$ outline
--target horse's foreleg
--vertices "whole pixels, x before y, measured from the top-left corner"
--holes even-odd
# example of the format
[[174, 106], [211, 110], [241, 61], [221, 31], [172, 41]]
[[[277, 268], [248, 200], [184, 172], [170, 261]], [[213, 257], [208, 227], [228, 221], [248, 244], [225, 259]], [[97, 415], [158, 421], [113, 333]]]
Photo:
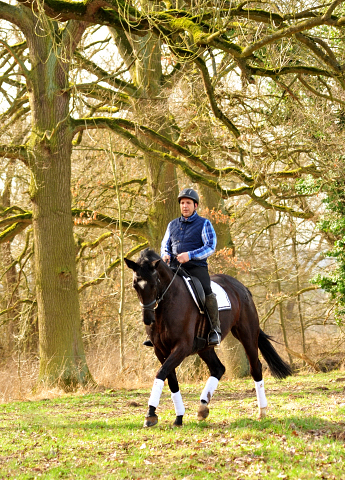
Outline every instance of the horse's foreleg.
[[148, 403], [149, 408], [145, 418], [144, 425], [146, 427], [150, 427], [156, 425], [158, 422], [158, 417], [155, 412], [157, 407], [158, 407], [161, 395], [164, 385], [164, 380], [159, 379], [155, 378]]
[[171, 391], [171, 397], [174, 405], [176, 417], [173, 426], [182, 426], [183, 420], [183, 416], [185, 412], [185, 408], [183, 402], [177, 379], [175, 370], [167, 376], [168, 380], [169, 387]]
[[223, 365], [220, 361], [214, 350], [207, 350], [203, 352], [199, 352], [199, 356], [204, 360], [208, 367], [211, 375], [208, 379], [206, 383], [205, 387], [201, 394], [200, 399], [200, 403], [197, 415], [198, 420], [206, 419], [209, 414], [209, 410], [208, 406], [215, 391], [218, 385], [219, 380], [223, 375], [225, 371], [225, 367]]
[[174, 422], [173, 425], [176, 426], [182, 426], [183, 420], [183, 416], [185, 412], [185, 409], [180, 391], [173, 393], [171, 393], [171, 397], [174, 405], [176, 417]]
[[[155, 352], [162, 365], [157, 374], [152, 389], [148, 404], [149, 408], [145, 418], [144, 425], [146, 427], [155, 426], [158, 422], [158, 417], [156, 414], [156, 408], [158, 407], [164, 384], [164, 380], [168, 377], [168, 382], [174, 382], [173, 377], [175, 369], [190, 352], [186, 353], [184, 349], [180, 348], [172, 352], [165, 361], [159, 352]], [[180, 417], [182, 410], [184, 414], [184, 408], [181, 396], [179, 393], [179, 389], [177, 387], [177, 391], [172, 392], [172, 396], [175, 407], [175, 412], [180, 412], [175, 414]], [[182, 426], [182, 418], [174, 421], [180, 422]], [[175, 373], [176, 383], [178, 387], [177, 378]]]

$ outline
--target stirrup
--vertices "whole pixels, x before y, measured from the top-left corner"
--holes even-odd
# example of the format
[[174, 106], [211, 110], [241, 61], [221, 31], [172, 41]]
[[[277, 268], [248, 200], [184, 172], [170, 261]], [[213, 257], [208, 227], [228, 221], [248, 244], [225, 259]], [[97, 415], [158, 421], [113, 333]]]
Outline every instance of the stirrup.
[[209, 346], [213, 346], [220, 345], [221, 341], [221, 334], [215, 330], [214, 330], [210, 332], [208, 336], [208, 344]]

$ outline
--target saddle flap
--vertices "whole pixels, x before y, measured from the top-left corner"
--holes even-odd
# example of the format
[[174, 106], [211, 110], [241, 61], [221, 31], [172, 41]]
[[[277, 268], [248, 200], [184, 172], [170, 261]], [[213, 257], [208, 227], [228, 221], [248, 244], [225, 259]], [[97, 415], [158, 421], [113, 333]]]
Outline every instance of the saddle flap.
[[199, 279], [195, 277], [187, 276], [182, 276], [183, 279], [194, 301], [198, 307], [201, 314], [204, 314], [205, 300], [205, 293], [201, 283]]

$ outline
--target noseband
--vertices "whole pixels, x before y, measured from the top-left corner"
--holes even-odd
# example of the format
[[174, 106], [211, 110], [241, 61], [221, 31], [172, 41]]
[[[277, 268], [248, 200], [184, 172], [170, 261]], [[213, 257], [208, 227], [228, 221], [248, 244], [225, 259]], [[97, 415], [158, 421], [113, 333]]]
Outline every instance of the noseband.
[[[154, 312], [158, 307], [159, 303], [163, 300], [164, 296], [169, 289], [176, 277], [181, 266], [181, 264], [180, 263], [172, 279], [167, 287], [161, 296], [155, 299], [151, 302], [147, 304], [140, 303], [141, 306], [143, 311], [152, 311]], [[154, 304], [156, 305], [152, 308], [151, 308]], [[159, 279], [158, 277], [158, 281], [160, 281]]]
[[[154, 299], [153, 301], [148, 304], [144, 304], [140, 302], [140, 304], [142, 308], [143, 311], [155, 311], [158, 306], [160, 299]], [[156, 303], [156, 305], [152, 308], [149, 307]]]

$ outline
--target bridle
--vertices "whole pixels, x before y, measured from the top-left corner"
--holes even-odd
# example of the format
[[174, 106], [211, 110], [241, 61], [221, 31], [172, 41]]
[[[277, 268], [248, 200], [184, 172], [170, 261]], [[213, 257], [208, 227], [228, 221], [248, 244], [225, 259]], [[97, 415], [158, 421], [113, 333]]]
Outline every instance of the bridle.
[[[153, 311], [153, 312], [158, 308], [159, 304], [163, 299], [176, 277], [181, 266], [181, 264], [179, 264], [177, 269], [173, 276], [173, 277], [169, 284], [163, 293], [160, 297], [158, 297], [151, 302], [147, 304], [140, 303], [141, 306], [143, 311]], [[158, 280], [160, 282], [159, 277]], [[154, 306], [154, 307], [151, 306], [155, 305]]]

